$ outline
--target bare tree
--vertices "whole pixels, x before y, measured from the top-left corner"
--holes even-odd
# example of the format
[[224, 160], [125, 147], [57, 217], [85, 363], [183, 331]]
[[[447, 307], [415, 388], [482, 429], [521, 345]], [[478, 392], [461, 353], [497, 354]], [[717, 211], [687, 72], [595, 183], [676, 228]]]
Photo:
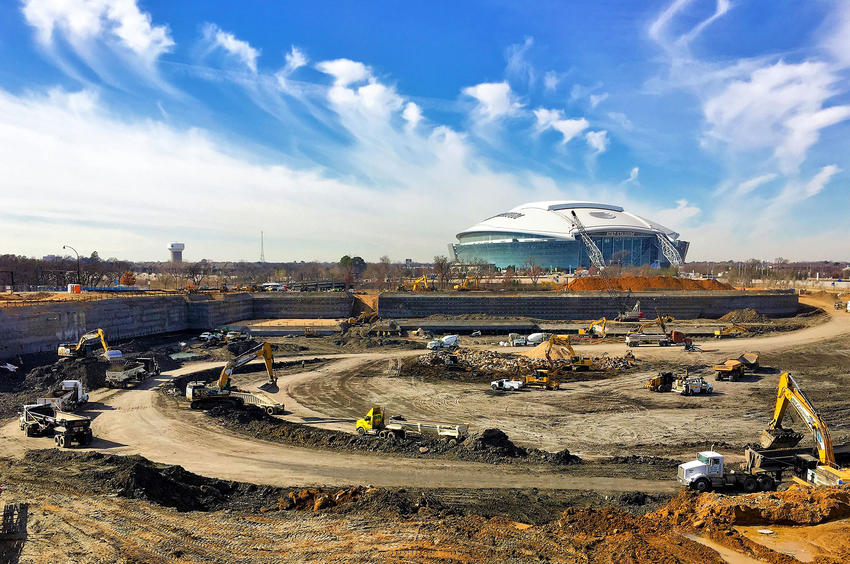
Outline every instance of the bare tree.
[[434, 257], [433, 270], [434, 273], [440, 281], [441, 290], [445, 288], [446, 282], [450, 279], [451, 273], [450, 260], [446, 257], [441, 255]]
[[543, 270], [534, 257], [528, 257], [526, 260], [526, 271], [531, 281], [533, 286], [537, 286], [538, 280], [543, 275]]
[[195, 263], [186, 263], [184, 266], [183, 273], [187, 280], [197, 287], [201, 286], [206, 277], [210, 275], [211, 269], [210, 265], [206, 259], [204, 259]]

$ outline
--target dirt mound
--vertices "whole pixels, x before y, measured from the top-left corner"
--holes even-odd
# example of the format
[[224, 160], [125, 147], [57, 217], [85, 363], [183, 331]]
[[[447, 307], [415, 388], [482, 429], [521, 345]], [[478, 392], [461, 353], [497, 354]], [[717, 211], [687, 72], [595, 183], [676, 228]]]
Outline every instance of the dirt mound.
[[534, 449], [527, 449], [514, 445], [503, 431], [492, 429], [473, 435], [456, 445], [434, 437], [418, 437], [408, 436], [402, 439], [388, 440], [307, 426], [283, 420], [254, 409], [236, 409], [224, 406], [217, 406], [206, 413], [226, 428], [261, 439], [306, 447], [358, 452], [376, 452], [414, 457], [457, 459], [491, 463], [503, 463], [524, 461], [557, 465], [579, 464], [582, 460], [567, 450], [555, 453]]
[[718, 320], [733, 323], [753, 323], [768, 322], [769, 318], [761, 314], [757, 310], [750, 308], [745, 308], [731, 311], [725, 315], [719, 318]]
[[[347, 489], [338, 490], [334, 493], [319, 489], [310, 488], [289, 492], [286, 497], [281, 497], [278, 501], [278, 508], [281, 510], [303, 510], [318, 511], [340, 505], [354, 502], [364, 493], [365, 489], [361, 485]], [[377, 490], [368, 490], [371, 492]]]
[[613, 278], [599, 277], [576, 278], [568, 284], [568, 290], [572, 292], [591, 291], [606, 291], [610, 290], [621, 291], [681, 290], [698, 291], [708, 290], [712, 291], [733, 290], [730, 285], [712, 279], [704, 280], [695, 280], [684, 278], [657, 276], [653, 277], [639, 277], [626, 276]]

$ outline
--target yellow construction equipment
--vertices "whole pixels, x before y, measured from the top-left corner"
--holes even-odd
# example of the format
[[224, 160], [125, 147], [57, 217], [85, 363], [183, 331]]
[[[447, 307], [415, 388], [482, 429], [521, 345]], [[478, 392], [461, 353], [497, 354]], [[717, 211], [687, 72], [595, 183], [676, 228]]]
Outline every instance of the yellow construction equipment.
[[850, 483], [850, 469], [840, 468], [836, 462], [832, 440], [828, 427], [803, 393], [789, 371], [781, 375], [777, 392], [777, 399], [772, 420], [767, 428], [762, 433], [761, 444], [766, 449], [795, 447], [803, 435], [792, 430], [783, 428], [781, 424], [789, 405], [793, 406], [800, 418], [807, 426], [812, 433], [818, 454], [814, 467], [806, 468], [805, 482], [829, 486]]
[[269, 384], [276, 384], [277, 379], [274, 373], [273, 366], [274, 359], [270, 343], [265, 342], [249, 350], [236, 357], [225, 365], [220, 374], [217, 384], [219, 389], [228, 389], [230, 378], [235, 369], [257, 358], [263, 357], [269, 378]]
[[370, 324], [374, 322], [378, 317], [377, 312], [362, 312], [356, 317], [350, 317], [347, 321], [348, 325], [352, 326], [356, 325], [365, 324]]
[[98, 346], [98, 341], [103, 350], [103, 357], [109, 360], [117, 359], [122, 357], [121, 351], [110, 349], [106, 341], [105, 332], [99, 328], [94, 331], [83, 334], [77, 343], [64, 343], [60, 344], [57, 350], [58, 356], [65, 358], [77, 358], [90, 356]]
[[538, 369], [531, 375], [525, 376], [523, 380], [524, 385], [528, 387], [539, 387], [545, 390], [552, 390], [559, 389], [560, 383], [552, 379], [547, 370]]
[[412, 291], [425, 291], [429, 290], [427, 278], [425, 274], [414, 281], [412, 285]]
[[643, 333], [647, 329], [654, 326], [659, 326], [665, 334], [667, 333], [665, 324], [675, 321], [675, 318], [668, 316], [663, 316], [663, 317], [659, 315], [658, 317], [642, 324], [636, 329], [628, 332], [631, 334], [639, 334]]
[[554, 346], [562, 346], [569, 354], [569, 359], [570, 367], [573, 371], [584, 370], [589, 370], [593, 364], [591, 357], [582, 357], [578, 355], [571, 345], [570, 335], [552, 335], [549, 339], [549, 343], [545, 355], [547, 360], [553, 368], [554, 362], [551, 357], [550, 354]]
[[606, 336], [606, 329], [607, 319], [604, 317], [590, 323], [586, 329], [579, 329], [578, 335], [588, 335], [592, 338], [598, 337], [603, 338]]
[[660, 372], [654, 377], [647, 380], [644, 385], [644, 388], [654, 392], [669, 392], [672, 390], [674, 381], [674, 372]]
[[733, 325], [722, 329], [714, 331], [714, 335], [717, 340], [725, 336], [741, 334], [746, 333], [747, 329], [739, 325]]
[[468, 291], [473, 289], [472, 286], [474, 282], [475, 289], [478, 290], [480, 282], [480, 277], [476, 276], [471, 277], [467, 277], [461, 284], [454, 285], [454, 290], [459, 291]]

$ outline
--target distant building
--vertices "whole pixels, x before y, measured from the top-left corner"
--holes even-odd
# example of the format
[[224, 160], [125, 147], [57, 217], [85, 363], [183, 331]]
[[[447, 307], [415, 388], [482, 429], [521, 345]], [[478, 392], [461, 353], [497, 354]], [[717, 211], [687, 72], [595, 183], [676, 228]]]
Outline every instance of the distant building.
[[544, 268], [573, 269], [592, 266], [588, 251], [573, 220], [573, 211], [585, 228], [587, 234], [600, 250], [606, 265], [615, 264], [626, 266], [657, 265], [666, 268], [670, 263], [662, 251], [662, 239], [674, 247], [684, 261], [690, 243], [679, 239], [679, 234], [655, 222], [625, 211], [621, 206], [598, 203], [573, 201], [548, 201], [528, 203], [487, 219], [459, 233], [453, 248], [458, 261], [464, 264], [480, 263], [493, 264], [500, 268], [511, 266], [521, 267], [532, 262]]
[[170, 252], [171, 258], [171, 263], [181, 263], [183, 259], [182, 254], [185, 248], [185, 243], [171, 242], [168, 248]]
[[56, 255], [46, 255], [42, 257], [42, 260], [47, 261], [56, 262], [54, 261], [59, 261], [63, 259], [63, 257]]

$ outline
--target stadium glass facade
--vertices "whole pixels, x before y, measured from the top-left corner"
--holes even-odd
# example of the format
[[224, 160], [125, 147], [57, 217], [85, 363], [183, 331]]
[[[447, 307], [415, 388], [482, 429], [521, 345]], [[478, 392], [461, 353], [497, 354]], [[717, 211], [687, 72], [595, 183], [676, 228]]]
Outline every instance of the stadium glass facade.
[[[476, 233], [459, 234], [459, 243], [452, 245], [458, 262], [465, 264], [482, 262], [502, 268], [510, 266], [521, 267], [529, 263], [529, 259], [544, 268], [555, 268], [563, 270], [573, 270], [579, 267], [589, 267], [591, 263], [586, 247], [581, 240], [569, 240], [518, 233]], [[619, 264], [625, 266], [652, 265], [662, 267], [670, 266], [654, 235], [636, 233], [632, 236], [591, 236], [603, 255], [606, 264]], [[684, 259], [687, 252], [688, 243], [684, 241], [673, 242]]]

